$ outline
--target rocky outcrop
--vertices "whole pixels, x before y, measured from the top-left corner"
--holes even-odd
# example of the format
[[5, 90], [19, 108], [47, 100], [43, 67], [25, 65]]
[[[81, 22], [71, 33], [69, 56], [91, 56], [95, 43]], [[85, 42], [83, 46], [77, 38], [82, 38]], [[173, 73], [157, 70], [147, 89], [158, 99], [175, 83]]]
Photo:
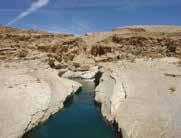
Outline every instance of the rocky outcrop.
[[66, 78], [73, 79], [78, 78], [88, 80], [94, 80], [97, 73], [98, 73], [99, 69], [99, 67], [97, 66], [95, 67], [93, 67], [89, 69], [86, 71], [75, 71], [77, 72], [71, 71], [69, 70], [62, 74], [61, 73], [61, 77]]
[[[81, 78], [90, 80], [94, 79], [97, 74], [99, 65], [104, 67], [105, 71], [96, 90], [96, 95], [95, 99], [102, 104], [102, 113], [109, 121], [116, 122], [124, 137], [146, 138], [173, 137], [180, 137], [180, 120], [178, 116], [180, 115], [179, 103], [180, 97], [179, 90], [180, 92], [180, 62], [174, 64], [169, 61], [162, 60], [159, 58], [172, 57], [181, 58], [181, 27], [177, 26], [133, 26], [115, 29], [111, 32], [89, 33], [85, 36], [80, 37], [64, 34], [55, 34], [32, 30], [25, 30], [6, 27], [0, 25], [0, 109], [0, 137], [11, 138], [19, 137], [39, 123], [43, 121], [63, 107], [63, 103], [68, 95], [72, 95], [81, 85], [72, 81], [63, 78]], [[59, 79], [58, 75], [63, 77]]]
[[[180, 35], [181, 30], [179, 26], [139, 26], [140, 27], [134, 26], [119, 28], [111, 32], [90, 33], [85, 36], [77, 37], [72, 35], [48, 33], [39, 31], [24, 30], [11, 28], [3, 26], [0, 26], [0, 60], [30, 59], [37, 58], [41, 58], [42, 54], [45, 55], [52, 61], [58, 62], [62, 65], [67, 64], [72, 67], [78, 68], [82, 66], [93, 66], [100, 62], [108, 62], [123, 59], [128, 59], [132, 61], [137, 58], [151, 58], [174, 57], [181, 58], [181, 44]], [[58, 66], [57, 68], [61, 68], [62, 66]]]
[[84, 43], [81, 40], [81, 39], [72, 35], [64, 34], [56, 34], [39, 31], [31, 30], [16, 29], [4, 26], [0, 26], [0, 60], [11, 60], [20, 59], [29, 58], [33, 55], [34, 58], [36, 56], [32, 54], [36, 54], [37, 57], [41, 58], [41, 54], [44, 53], [48, 56], [51, 57], [56, 58], [56, 59], [61, 61], [63, 60], [67, 61], [72, 60], [72, 56], [75, 56], [75, 54], [78, 54], [77, 51], [82, 52], [84, 45], [80, 43]]
[[114, 33], [118, 32], [116, 33], [129, 34], [141, 34], [141, 33], [145, 35], [146, 33], [146, 35], [159, 36], [166, 36], [179, 37], [181, 34], [180, 35], [181, 29], [181, 27], [180, 26], [168, 25], [135, 25], [131, 26], [127, 26], [114, 28], [113, 31]]
[[123, 137], [124, 138], [172, 138], [170, 137], [178, 138], [181, 136], [180, 117], [181, 113], [180, 108], [181, 93], [180, 95], [181, 87], [181, 71], [179, 66], [174, 63], [179, 62], [175, 59], [167, 59], [155, 60], [151, 61], [137, 60], [134, 64], [127, 61], [122, 61], [115, 64], [104, 64], [105, 69], [104, 73], [96, 90], [96, 95], [95, 100], [101, 104], [101, 111], [104, 117], [106, 117], [109, 121], [118, 123], [118, 128]]
[[46, 65], [42, 62], [36, 60], [34, 61], [25, 61], [18, 63], [12, 62], [0, 64], [0, 107], [0, 138], [18, 138], [22, 136], [26, 132], [38, 125], [40, 123], [46, 120], [52, 115], [61, 109], [67, 97], [71, 95], [77, 91], [81, 85], [79, 83], [69, 80], [61, 78], [57, 75], [57, 71], [50, 69], [48, 65]]
[[130, 36], [126, 37], [120, 34], [116, 34], [106, 39], [101, 41], [92, 46], [90, 52], [94, 57], [100, 57], [98, 58], [107, 57], [107, 58], [108, 59], [103, 62], [110, 61], [110, 56], [111, 54], [113, 55], [111, 59], [113, 59], [111, 61], [117, 59], [117, 60], [122, 59], [126, 59], [133, 60], [137, 58], [155, 58], [172, 57], [176, 57], [180, 58], [181, 56], [180, 50], [181, 48], [181, 39], [176, 39], [160, 37], [156, 37], [138, 36]]

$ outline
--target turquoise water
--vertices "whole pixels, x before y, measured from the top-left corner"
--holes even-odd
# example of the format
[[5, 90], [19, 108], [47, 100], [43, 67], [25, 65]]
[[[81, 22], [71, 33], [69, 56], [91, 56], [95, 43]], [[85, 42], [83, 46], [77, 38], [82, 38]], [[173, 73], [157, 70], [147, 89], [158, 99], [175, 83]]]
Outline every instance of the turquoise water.
[[54, 116], [48, 120], [48, 121], [24, 136], [24, 138], [118, 138], [118, 137], [115, 131], [112, 126], [105, 122], [105, 121], [101, 115], [99, 108], [95, 105], [94, 100], [94, 83], [92, 82], [88, 82], [82, 81], [80, 82], [84, 85], [80, 92], [72, 97], [69, 101], [65, 103], [65, 108]]

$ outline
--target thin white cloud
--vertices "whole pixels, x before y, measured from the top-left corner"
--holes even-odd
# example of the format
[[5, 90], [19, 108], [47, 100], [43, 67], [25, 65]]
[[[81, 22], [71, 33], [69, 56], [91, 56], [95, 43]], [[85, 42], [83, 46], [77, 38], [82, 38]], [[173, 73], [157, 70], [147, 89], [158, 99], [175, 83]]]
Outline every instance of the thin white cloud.
[[35, 11], [45, 6], [49, 3], [49, 0], [38, 0], [34, 2], [33, 2], [30, 7], [31, 8], [29, 8], [25, 11], [21, 13], [15, 18], [8, 23], [7, 25], [11, 25], [17, 22], [30, 14]]

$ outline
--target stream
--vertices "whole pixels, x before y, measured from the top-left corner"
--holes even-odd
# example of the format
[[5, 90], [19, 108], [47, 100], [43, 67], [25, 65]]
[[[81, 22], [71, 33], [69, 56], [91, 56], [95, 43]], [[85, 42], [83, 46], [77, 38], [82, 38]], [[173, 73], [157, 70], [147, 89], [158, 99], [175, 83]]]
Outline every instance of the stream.
[[38, 127], [27, 133], [23, 138], [118, 138], [117, 132], [115, 130], [110, 124], [105, 121], [101, 114], [99, 107], [95, 104], [94, 99], [94, 88], [95, 90], [94, 82], [89, 82], [81, 80], [78, 80], [83, 86], [79, 93], [75, 94], [73, 97], [66, 101], [64, 105], [65, 105], [64, 109], [49, 119], [49, 120]]

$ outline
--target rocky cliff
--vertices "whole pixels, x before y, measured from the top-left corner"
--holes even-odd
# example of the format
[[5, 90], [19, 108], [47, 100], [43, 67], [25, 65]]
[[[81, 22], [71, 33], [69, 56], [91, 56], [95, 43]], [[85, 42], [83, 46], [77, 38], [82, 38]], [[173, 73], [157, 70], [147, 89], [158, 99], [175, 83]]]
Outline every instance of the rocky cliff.
[[22, 136], [26, 132], [38, 125], [38, 124], [47, 120], [50, 116], [54, 114], [58, 111], [63, 108], [63, 104], [67, 97], [75, 93], [81, 86], [79, 83], [69, 80], [64, 79], [59, 77], [57, 71], [49, 68], [49, 66], [43, 63], [38, 60], [28, 61], [11, 62], [7, 62], [0, 65], [0, 138], [18, 138]]
[[111, 32], [88, 33], [84, 36], [79, 37], [67, 34], [56, 34], [33, 30], [25, 30], [12, 28], [4, 26], [0, 26], [0, 106], [0, 133], [2, 138], [16, 138], [21, 136], [27, 131], [36, 126], [63, 107], [63, 103], [67, 97], [76, 91], [80, 86], [80, 84], [60, 77], [77, 77], [93, 79], [98, 69], [102, 68], [104, 72], [96, 91], [95, 100], [101, 104], [101, 109], [102, 113], [109, 121], [117, 123], [120, 132], [124, 138], [150, 138], [173, 137], [178, 138], [181, 136], [179, 103], [181, 97], [179, 93], [180, 89], [181, 74], [180, 70], [181, 60], [181, 27], [177, 26], [131, 26], [116, 28]]
[[[172, 57], [176, 57], [180, 58], [181, 54], [181, 27], [173, 26], [135, 26], [120, 28], [112, 29], [115, 30], [111, 32], [89, 33], [86, 35], [81, 37], [77, 37], [72, 35], [64, 34], [53, 34], [39, 31], [25, 30], [20, 30], [7, 27], [3, 26], [0, 26], [0, 60], [30, 59], [41, 58], [42, 55], [46, 55], [49, 60], [49, 64], [55, 67], [55, 63], [59, 63], [66, 66], [73, 70], [80, 69], [83, 65], [83, 68], [88, 68], [100, 62], [105, 62], [114, 61], [122, 59], [128, 59], [132, 61], [138, 58], [155, 58]], [[56, 68], [61, 68], [60, 65]]]
[[96, 95], [95, 100], [101, 104], [101, 109], [103, 116], [107, 118], [110, 122], [118, 124], [118, 129], [120, 134], [125, 138], [169, 138], [173, 137], [175, 138], [179, 138], [181, 134], [180, 132], [181, 128], [179, 124], [180, 124], [180, 117], [181, 113], [179, 109], [180, 107], [180, 102], [181, 97], [180, 93], [181, 89], [181, 71], [179, 66], [175, 64], [178, 60], [174, 58], [165, 58], [167, 59], [162, 59], [150, 61], [138, 60], [133, 63], [126, 61], [121, 61], [114, 64], [103, 64], [105, 70], [99, 84], [96, 89]]

